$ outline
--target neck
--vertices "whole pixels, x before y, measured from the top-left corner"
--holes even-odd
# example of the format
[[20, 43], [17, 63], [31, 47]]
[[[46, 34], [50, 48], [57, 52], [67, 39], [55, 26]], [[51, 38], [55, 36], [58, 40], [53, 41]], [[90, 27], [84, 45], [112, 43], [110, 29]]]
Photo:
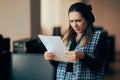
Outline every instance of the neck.
[[79, 33], [81, 34], [77, 34], [76, 39], [76, 41], [80, 39], [83, 33]]
[[83, 33], [78, 33], [80, 34], [77, 34], [76, 38], [79, 37], [80, 38], [81, 37]]

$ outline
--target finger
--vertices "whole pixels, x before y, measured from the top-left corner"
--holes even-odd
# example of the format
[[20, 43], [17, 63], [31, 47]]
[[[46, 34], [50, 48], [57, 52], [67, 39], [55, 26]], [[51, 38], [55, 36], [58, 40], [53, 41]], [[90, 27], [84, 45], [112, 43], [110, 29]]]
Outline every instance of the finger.
[[70, 58], [67, 60], [71, 61], [75, 61], [75, 59], [74, 58]]
[[68, 55], [70, 51], [66, 51], [65, 54]]
[[45, 56], [45, 59], [48, 60], [53, 60], [54, 58], [54, 56]]
[[66, 55], [65, 57], [69, 60], [73, 60], [75, 58], [70, 55]]
[[55, 55], [53, 54], [46, 54], [47, 57], [53, 58]]

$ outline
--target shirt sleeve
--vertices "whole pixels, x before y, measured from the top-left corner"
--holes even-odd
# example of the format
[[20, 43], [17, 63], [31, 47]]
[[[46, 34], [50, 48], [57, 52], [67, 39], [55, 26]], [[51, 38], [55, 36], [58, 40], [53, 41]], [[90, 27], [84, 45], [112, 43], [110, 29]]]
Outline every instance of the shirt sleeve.
[[99, 69], [101, 66], [101, 64], [102, 66], [105, 59], [105, 55], [107, 52], [107, 36], [105, 32], [104, 32], [102, 33], [101, 33], [98, 43], [94, 52], [95, 54], [94, 58], [90, 56], [85, 53], [83, 54], [85, 54], [84, 59], [81, 59], [82, 62], [86, 65], [92, 69], [96, 70], [100, 70]]
[[59, 61], [50, 60], [50, 62], [49, 60], [50, 64], [56, 68], [57, 68], [58, 64]]

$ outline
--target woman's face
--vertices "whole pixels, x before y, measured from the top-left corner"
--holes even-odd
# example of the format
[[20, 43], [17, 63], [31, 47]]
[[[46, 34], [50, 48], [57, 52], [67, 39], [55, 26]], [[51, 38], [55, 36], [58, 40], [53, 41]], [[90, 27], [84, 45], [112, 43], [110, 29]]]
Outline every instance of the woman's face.
[[74, 12], [70, 12], [69, 15], [69, 19], [71, 27], [72, 27], [77, 34], [79, 34], [83, 33], [86, 27], [87, 23], [87, 22], [83, 16], [82, 15], [82, 14], [76, 11], [72, 11]]

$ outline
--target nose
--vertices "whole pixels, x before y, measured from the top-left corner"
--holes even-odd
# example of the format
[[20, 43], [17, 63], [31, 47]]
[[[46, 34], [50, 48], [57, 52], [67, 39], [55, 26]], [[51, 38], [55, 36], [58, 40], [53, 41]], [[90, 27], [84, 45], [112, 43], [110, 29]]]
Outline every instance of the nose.
[[73, 25], [76, 29], [77, 26], [77, 22], [73, 22]]

